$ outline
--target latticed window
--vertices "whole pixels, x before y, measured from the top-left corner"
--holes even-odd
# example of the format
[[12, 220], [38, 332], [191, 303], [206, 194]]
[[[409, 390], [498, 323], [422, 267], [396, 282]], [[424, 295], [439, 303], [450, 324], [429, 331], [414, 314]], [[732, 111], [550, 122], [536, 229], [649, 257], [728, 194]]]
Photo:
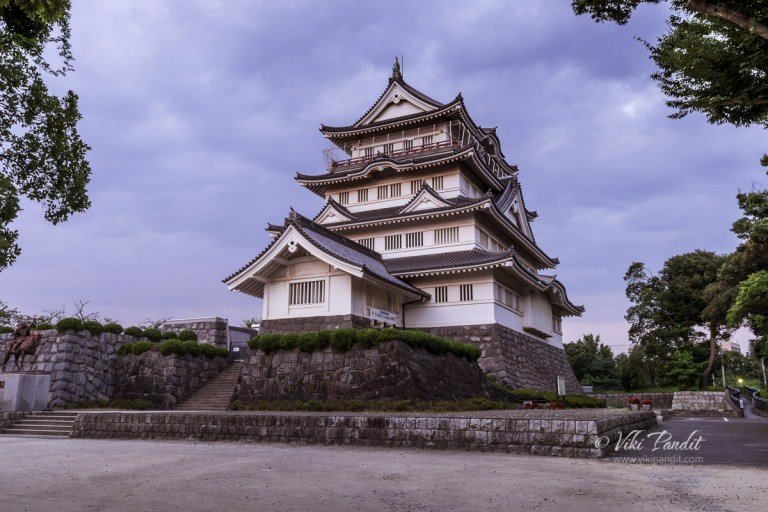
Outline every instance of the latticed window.
[[345, 205], [349, 204], [349, 199], [350, 195], [349, 192], [341, 192], [339, 195], [339, 203], [343, 205]]
[[464, 284], [460, 286], [460, 301], [464, 302], [473, 300], [473, 284]]
[[432, 188], [436, 190], [442, 190], [444, 187], [444, 181], [443, 176], [437, 176], [432, 178], [431, 183]]
[[431, 135], [427, 136], [425, 136], [421, 138], [422, 146], [427, 146], [432, 144], [433, 142], [433, 136]]
[[360, 202], [364, 202], [368, 201], [368, 190], [367, 188], [365, 189], [359, 189], [357, 192], [357, 201]]
[[383, 146], [383, 152], [388, 155], [393, 153], [394, 151], [394, 143], [388, 143]]
[[519, 294], [513, 291], [499, 285], [496, 285], [497, 301], [516, 311], [520, 312], [520, 304], [521, 298]]
[[411, 150], [413, 147], [413, 140], [404, 140], [403, 143], [403, 149], [406, 150]]
[[389, 186], [387, 185], [377, 186], [377, 198], [380, 199], [385, 199], [389, 197]]
[[401, 183], [390, 184], [390, 193], [391, 197], [398, 197], [402, 195], [401, 193], [402, 187], [401, 188]]
[[289, 305], [301, 305], [322, 303], [325, 302], [325, 280], [317, 280], [313, 281], [307, 281], [290, 283], [289, 290]]
[[374, 153], [374, 149], [373, 147], [369, 147], [364, 149], [364, 157], [373, 157]]
[[446, 228], [436, 229], [434, 233], [435, 240], [435, 244], [439, 245], [458, 242], [459, 238], [459, 227], [452, 227], [450, 228]]
[[358, 240], [358, 243], [369, 249], [374, 250], [374, 238], [365, 238]]
[[423, 232], [415, 232], [411, 233], [406, 233], [406, 248], [414, 247], [418, 247], [423, 246]]
[[435, 289], [434, 298], [434, 302], [439, 303], [444, 303], [448, 301], [448, 286], [436, 286]]
[[425, 181], [424, 179], [417, 179], [415, 180], [411, 180], [410, 183], [410, 193], [413, 195], [417, 194], [421, 188]]
[[553, 331], [559, 334], [562, 333], [562, 321], [561, 317], [555, 316], [552, 317], [553, 327]]
[[394, 250], [402, 248], [402, 235], [398, 234], [396, 235], [389, 235], [385, 237], [385, 250]]

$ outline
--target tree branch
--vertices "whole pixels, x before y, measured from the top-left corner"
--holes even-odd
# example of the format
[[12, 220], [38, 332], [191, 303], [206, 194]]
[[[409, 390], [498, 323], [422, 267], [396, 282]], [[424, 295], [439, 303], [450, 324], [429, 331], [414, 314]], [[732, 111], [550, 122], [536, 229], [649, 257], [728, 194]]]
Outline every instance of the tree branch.
[[686, 5], [687, 9], [724, 20], [753, 33], [764, 39], [768, 40], [768, 26], [765, 25], [735, 10], [722, 6], [713, 5], [706, 0], [687, 0]]

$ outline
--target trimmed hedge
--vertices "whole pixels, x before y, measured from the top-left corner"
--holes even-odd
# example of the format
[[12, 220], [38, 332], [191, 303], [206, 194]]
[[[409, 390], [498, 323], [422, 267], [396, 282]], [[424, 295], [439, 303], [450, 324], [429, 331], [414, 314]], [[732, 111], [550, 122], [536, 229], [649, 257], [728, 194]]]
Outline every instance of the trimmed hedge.
[[162, 355], [167, 355], [174, 354], [182, 356], [188, 354], [193, 356], [202, 355], [209, 359], [217, 357], [228, 357], [229, 353], [227, 349], [223, 347], [218, 347], [208, 344], [201, 344], [193, 340], [189, 340], [183, 341], [178, 339], [167, 340], [160, 344], [160, 351]]
[[141, 338], [143, 334], [143, 330], [141, 328], [134, 326], [132, 326], [124, 330], [124, 334], [127, 335], [132, 336], [136, 338]]
[[42, 323], [38, 325], [37, 325], [35, 329], [36, 330], [41, 331], [46, 330], [50, 330], [55, 329], [53, 325], [49, 323]]
[[103, 331], [103, 326], [97, 321], [89, 320], [84, 322], [83, 323], [83, 328], [88, 331], [94, 336], [99, 336]]
[[132, 354], [137, 356], [142, 354], [148, 351], [152, 348], [152, 343], [148, 341], [138, 341], [131, 343], [126, 343], [120, 346], [118, 350], [118, 354], [123, 355]]
[[175, 339], [179, 339], [177, 333], [172, 331], [162, 332], [162, 339], [164, 340]]
[[191, 330], [182, 330], [178, 335], [178, 339], [184, 341], [198, 341], [198, 336], [196, 332]]
[[56, 329], [59, 333], [71, 330], [76, 331], [80, 331], [84, 330], [84, 324], [80, 319], [69, 317], [59, 320], [56, 325]]
[[159, 342], [162, 338], [162, 333], [159, 329], [153, 328], [148, 328], [143, 330], [142, 336], [148, 339], [153, 342]]
[[422, 331], [403, 330], [390, 328], [381, 330], [373, 329], [340, 329], [299, 334], [265, 334], [252, 338], [248, 343], [249, 348], [261, 350], [269, 354], [279, 350], [290, 350], [297, 349], [303, 352], [310, 352], [330, 347], [337, 352], [344, 353], [356, 344], [364, 348], [377, 347], [381, 342], [398, 340], [414, 348], [422, 348], [433, 354], [440, 355], [451, 353], [475, 362], [481, 355], [480, 349], [472, 345], [444, 339]]
[[122, 334], [124, 330], [123, 327], [119, 324], [115, 323], [111, 322], [113, 323], [108, 323], [103, 326], [103, 331], [108, 333], [117, 334]]

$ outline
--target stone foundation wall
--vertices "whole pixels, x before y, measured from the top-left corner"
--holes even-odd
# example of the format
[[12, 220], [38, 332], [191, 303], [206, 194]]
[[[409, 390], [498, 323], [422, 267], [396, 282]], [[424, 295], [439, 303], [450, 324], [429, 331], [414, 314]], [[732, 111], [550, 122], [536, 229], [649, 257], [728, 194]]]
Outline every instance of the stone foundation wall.
[[591, 393], [589, 396], [601, 399], [606, 402], [607, 407], [616, 408], [628, 408], [628, 397], [638, 397], [641, 401], [647, 399], [651, 400], [653, 409], [672, 409], [673, 393], [669, 393]]
[[399, 341], [390, 341], [368, 349], [354, 347], [345, 353], [335, 353], [329, 348], [311, 353], [304, 353], [297, 350], [279, 351], [269, 355], [261, 351], [250, 351], [243, 366], [241, 382], [238, 387], [237, 398], [244, 401], [255, 400], [313, 399], [320, 400], [348, 399], [371, 400], [402, 400], [406, 399], [429, 400], [459, 400], [476, 397], [488, 397], [488, 392], [484, 375], [478, 364], [452, 354], [434, 355], [423, 349], [415, 349]]
[[324, 330], [333, 330], [341, 328], [367, 328], [371, 327], [371, 320], [354, 315], [337, 315], [335, 316], [324, 316], [300, 318], [284, 319], [262, 320], [259, 331], [260, 334], [274, 333], [281, 334], [312, 332]]
[[699, 391], [684, 391], [674, 393], [672, 405], [672, 413], [676, 415], [695, 416], [724, 416], [737, 417], [743, 414], [732, 406], [727, 392]]
[[[79, 400], [91, 401], [108, 400], [114, 395], [115, 377], [112, 365], [118, 357], [117, 350], [123, 343], [135, 341], [134, 337], [107, 333], [94, 337], [87, 331], [76, 332], [70, 331], [60, 334], [53, 330], [43, 331], [43, 335], [35, 357], [26, 356], [22, 372], [47, 374], [51, 375], [51, 392], [49, 406], [57, 407], [75, 403]], [[0, 335], [0, 353], [5, 354], [5, 344], [12, 339], [12, 334]], [[12, 370], [12, 359], [5, 368], [6, 372]]]
[[204, 356], [178, 355], [173, 354], [166, 356], [154, 351], [149, 351], [138, 356], [134, 355], [121, 356], [115, 363], [116, 385], [114, 394], [115, 398], [144, 399], [150, 401], [157, 407], [164, 409], [171, 409], [192, 392], [217, 375], [229, 363], [226, 358], [209, 359]]
[[198, 342], [205, 343], [226, 347], [228, 346], [228, 340], [227, 336], [228, 330], [228, 320], [223, 318], [215, 317], [209, 318], [179, 319], [173, 319], [166, 322], [161, 329], [164, 332], [170, 331], [179, 332], [183, 330], [193, 330], [198, 336]]
[[567, 360], [564, 350], [553, 346], [527, 335], [497, 324], [445, 327], [422, 329], [438, 336], [461, 342], [474, 344], [482, 350], [482, 357], [477, 361], [485, 373], [496, 381], [510, 388], [529, 388], [557, 392], [557, 375], [565, 377], [567, 393], [581, 394], [583, 390]]
[[28, 414], [25, 412], [0, 412], [0, 432], [2, 432], [2, 429], [10, 427], [17, 421], [22, 419]]
[[71, 437], [88, 438], [121, 438], [192, 439], [211, 441], [281, 442], [372, 446], [472, 450], [591, 458], [604, 456], [607, 449], [596, 448], [595, 443], [600, 436], [607, 436], [614, 442], [620, 433], [649, 428], [657, 423], [654, 412], [614, 412], [603, 410], [567, 410], [563, 411], [499, 411], [440, 414], [416, 413], [403, 414], [355, 413], [209, 413], [159, 412], [131, 413], [111, 412], [83, 413], [78, 415]]

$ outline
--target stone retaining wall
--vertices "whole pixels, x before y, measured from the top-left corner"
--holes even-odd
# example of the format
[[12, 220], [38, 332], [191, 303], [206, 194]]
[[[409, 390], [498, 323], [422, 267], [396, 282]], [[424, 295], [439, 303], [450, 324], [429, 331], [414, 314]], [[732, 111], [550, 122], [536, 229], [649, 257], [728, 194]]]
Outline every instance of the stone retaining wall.
[[24, 418], [28, 414], [25, 412], [0, 412], [0, 433], [4, 427], [5, 428], [11, 427], [15, 422]]
[[210, 360], [204, 356], [178, 355], [173, 354], [166, 356], [154, 351], [149, 351], [138, 356], [134, 355], [121, 356], [116, 362], [115, 367], [116, 378], [115, 397], [133, 399], [140, 398], [150, 401], [157, 407], [164, 409], [171, 409], [192, 392], [214, 377], [228, 365], [228, 359], [218, 357]]
[[177, 333], [183, 330], [192, 330], [197, 334], [199, 343], [206, 343], [226, 347], [228, 346], [228, 319], [217, 317], [212, 317], [208, 318], [172, 319], [164, 323], [161, 329], [164, 332], [172, 331]]
[[347, 444], [370, 446], [453, 449], [592, 458], [605, 455], [606, 449], [595, 448], [598, 437], [607, 436], [614, 442], [619, 434], [656, 425], [656, 415], [652, 412], [619, 413], [602, 410], [568, 410], [564, 411], [500, 411], [439, 414], [417, 413], [404, 414], [356, 413], [221, 413], [103, 412], [78, 414], [72, 436], [83, 438], [125, 438], [188, 439], [211, 441], [282, 442], [336, 445]]
[[324, 330], [333, 330], [341, 328], [357, 328], [359, 329], [371, 327], [371, 320], [354, 315], [336, 315], [334, 316], [325, 316], [283, 319], [262, 320], [259, 329], [260, 334], [274, 333], [281, 334], [313, 332]]
[[589, 396], [605, 400], [607, 407], [616, 408], [628, 408], [628, 397], [637, 397], [641, 400], [651, 399], [653, 409], [672, 409], [673, 392], [668, 393], [590, 393]]
[[488, 397], [488, 391], [484, 375], [478, 364], [452, 354], [434, 355], [423, 349], [415, 349], [399, 341], [390, 341], [373, 348], [364, 349], [355, 347], [345, 353], [335, 353], [329, 348], [311, 353], [304, 353], [297, 350], [279, 351], [269, 355], [261, 351], [250, 351], [243, 365], [242, 376], [236, 395], [241, 401], [298, 399], [332, 400], [336, 399], [383, 400], [459, 400], [476, 397]]
[[510, 388], [529, 388], [557, 392], [557, 376], [565, 376], [567, 393], [582, 394], [583, 390], [567, 360], [564, 350], [498, 324], [445, 327], [422, 329], [438, 336], [461, 342], [474, 344], [482, 350], [482, 357], [477, 361], [485, 373], [496, 381]]
[[715, 392], [711, 391], [684, 391], [680, 392], [675, 392], [671, 409], [673, 414], [677, 415], [694, 416], [727, 416], [736, 417], [744, 415], [740, 411], [737, 411], [735, 407], [731, 405], [729, 397], [726, 392], [719, 391]]

